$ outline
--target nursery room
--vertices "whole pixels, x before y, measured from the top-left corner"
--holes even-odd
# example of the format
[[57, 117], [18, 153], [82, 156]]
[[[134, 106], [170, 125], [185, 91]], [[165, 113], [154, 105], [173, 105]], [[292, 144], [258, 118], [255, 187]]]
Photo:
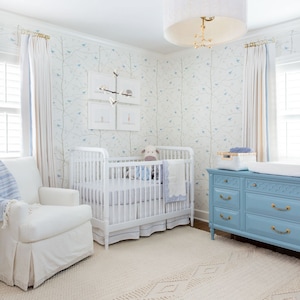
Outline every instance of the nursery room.
[[119, 300], [138, 299], [300, 299], [300, 56], [300, 2], [296, 0], [279, 1], [269, 0], [126, 0], [97, 1], [45, 0], [0, 0], [0, 299], [83, 299]]

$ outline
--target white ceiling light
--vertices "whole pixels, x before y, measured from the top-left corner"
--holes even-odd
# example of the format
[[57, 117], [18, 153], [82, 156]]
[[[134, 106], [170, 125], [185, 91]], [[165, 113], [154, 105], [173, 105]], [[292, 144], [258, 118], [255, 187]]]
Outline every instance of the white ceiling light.
[[247, 0], [164, 0], [164, 35], [167, 41], [179, 46], [193, 46], [196, 48], [203, 47], [207, 47], [231, 41], [243, 35], [247, 32]]

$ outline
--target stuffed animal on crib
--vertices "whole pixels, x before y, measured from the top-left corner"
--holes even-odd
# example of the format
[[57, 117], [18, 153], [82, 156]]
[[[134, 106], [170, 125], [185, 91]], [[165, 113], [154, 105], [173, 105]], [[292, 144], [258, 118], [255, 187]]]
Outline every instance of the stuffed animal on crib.
[[159, 152], [156, 148], [155, 146], [149, 145], [145, 147], [146, 148], [142, 150], [142, 154], [144, 155], [144, 160], [147, 161], [151, 161], [158, 160], [158, 156]]
[[[159, 151], [157, 150], [155, 146], [151, 145], [147, 145], [142, 151], [143, 156], [144, 154], [144, 160], [147, 161], [154, 161], [158, 160]], [[152, 166], [147, 166], [148, 170], [145, 170], [147, 175], [152, 179], [158, 178], [158, 167]]]

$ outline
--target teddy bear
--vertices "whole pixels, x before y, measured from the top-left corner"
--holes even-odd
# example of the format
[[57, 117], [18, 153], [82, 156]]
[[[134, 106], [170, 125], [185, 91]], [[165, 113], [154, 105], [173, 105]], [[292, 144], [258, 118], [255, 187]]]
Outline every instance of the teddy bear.
[[[158, 166], [151, 165], [153, 166], [143, 166], [141, 167], [139, 176], [144, 180], [157, 179], [158, 177]], [[155, 146], [151, 145], [147, 145], [142, 151], [143, 156], [144, 154], [144, 160], [147, 161], [154, 161], [158, 160], [159, 151], [157, 150]]]
[[149, 145], [145, 147], [146, 148], [142, 150], [142, 154], [144, 155], [144, 160], [147, 161], [151, 161], [158, 160], [159, 151], [157, 150], [155, 146], [151, 145]]

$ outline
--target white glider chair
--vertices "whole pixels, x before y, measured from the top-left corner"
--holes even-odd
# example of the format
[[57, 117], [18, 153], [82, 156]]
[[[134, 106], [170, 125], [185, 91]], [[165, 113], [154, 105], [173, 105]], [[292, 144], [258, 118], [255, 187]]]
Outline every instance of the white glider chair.
[[10, 201], [7, 224], [0, 222], [0, 280], [11, 286], [15, 285], [26, 291], [30, 287], [36, 288], [49, 278], [58, 272], [93, 254], [93, 242], [91, 222], [92, 215], [90, 205], [79, 205], [79, 196], [78, 191], [69, 189], [42, 187], [42, 180], [33, 157], [25, 157], [27, 158], [7, 159], [2, 161], [16, 180], [20, 196], [20, 201]]

